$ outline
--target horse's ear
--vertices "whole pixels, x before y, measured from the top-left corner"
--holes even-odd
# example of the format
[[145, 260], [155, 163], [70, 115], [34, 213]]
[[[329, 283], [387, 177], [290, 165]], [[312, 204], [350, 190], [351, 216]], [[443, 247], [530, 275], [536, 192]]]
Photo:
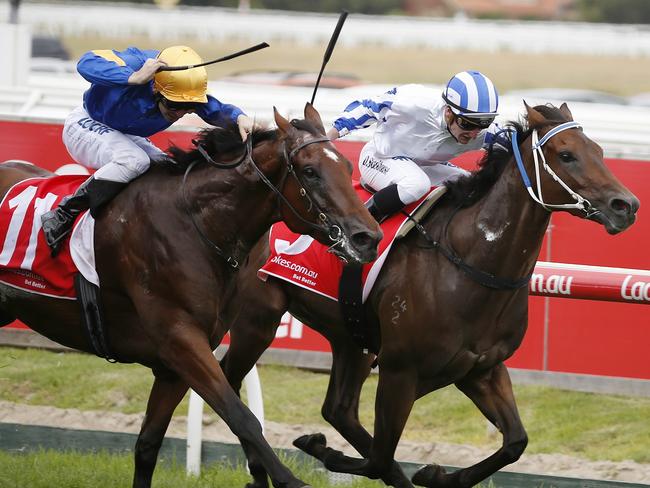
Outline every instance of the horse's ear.
[[304, 113], [305, 120], [309, 121], [315, 126], [320, 129], [322, 129], [322, 132], [325, 133], [325, 130], [323, 125], [322, 120], [317, 110], [313, 106], [310, 102], [307, 102], [305, 106]]
[[527, 104], [525, 100], [523, 102], [525, 106], [527, 113], [528, 127], [538, 127], [544, 124], [546, 121], [545, 117], [538, 111], [532, 107]]
[[564, 116], [565, 116], [568, 121], [572, 121], [574, 120], [571, 112], [568, 107], [568, 106], [564, 101], [559, 108], [559, 109]]
[[285, 134], [287, 134], [290, 132], [291, 128], [290, 122], [281, 115], [280, 115], [275, 106], [273, 108], [274, 114], [274, 118], [277, 126], [279, 130]]

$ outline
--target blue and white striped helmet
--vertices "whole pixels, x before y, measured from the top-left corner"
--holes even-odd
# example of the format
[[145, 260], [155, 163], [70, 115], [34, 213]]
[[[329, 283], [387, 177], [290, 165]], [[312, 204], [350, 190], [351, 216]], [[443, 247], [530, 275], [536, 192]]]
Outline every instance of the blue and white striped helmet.
[[498, 103], [498, 94], [494, 85], [491, 80], [481, 73], [477, 71], [463, 71], [455, 75], [450, 79], [445, 88], [442, 95], [443, 100], [447, 103], [455, 114], [471, 118], [480, 118], [493, 117], [497, 115]]

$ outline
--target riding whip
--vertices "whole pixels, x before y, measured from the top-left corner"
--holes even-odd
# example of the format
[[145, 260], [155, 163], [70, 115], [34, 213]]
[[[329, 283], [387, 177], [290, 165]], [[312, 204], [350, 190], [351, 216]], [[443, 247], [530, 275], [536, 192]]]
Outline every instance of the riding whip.
[[326, 65], [330, 58], [339, 36], [340, 32], [347, 17], [348, 13], [347, 11], [342, 11], [341, 13], [334, 31], [330, 39], [329, 43], [325, 52], [323, 62], [319, 73], [316, 82], [311, 100], [311, 104], [313, 105], [316, 93], [323, 73]]
[[177, 66], [170, 66], [160, 67], [157, 71], [177, 71], [190, 69], [209, 65], [225, 61], [250, 53], [260, 50], [264, 48], [269, 47], [269, 43], [263, 42], [256, 45], [220, 58], [198, 64], [193, 65]]

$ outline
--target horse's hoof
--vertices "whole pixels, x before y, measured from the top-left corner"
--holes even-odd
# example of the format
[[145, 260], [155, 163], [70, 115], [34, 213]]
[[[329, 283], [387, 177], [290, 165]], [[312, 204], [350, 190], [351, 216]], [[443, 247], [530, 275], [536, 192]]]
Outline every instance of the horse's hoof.
[[438, 465], [426, 465], [421, 468], [413, 475], [412, 480], [413, 484], [418, 486], [431, 487], [436, 486], [436, 482], [440, 480], [445, 476], [446, 472], [444, 468]]
[[293, 441], [293, 445], [303, 451], [308, 453], [313, 452], [314, 448], [319, 447], [326, 447], [327, 442], [325, 436], [321, 433], [315, 433], [317, 434], [304, 435], [298, 438]]

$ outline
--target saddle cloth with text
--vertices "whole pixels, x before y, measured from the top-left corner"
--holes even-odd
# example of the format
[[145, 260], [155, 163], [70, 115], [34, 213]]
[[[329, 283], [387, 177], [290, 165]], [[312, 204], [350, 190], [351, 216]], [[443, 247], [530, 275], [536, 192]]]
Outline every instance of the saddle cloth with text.
[[[327, 251], [328, 247], [307, 235], [302, 235], [291, 232], [284, 222], [273, 224], [269, 235], [270, 255], [266, 263], [258, 272], [258, 277], [264, 281], [269, 276], [276, 277], [334, 300], [338, 300], [338, 288], [343, 266], [343, 262], [333, 254]], [[369, 294], [395, 240], [395, 237], [409, 218], [400, 211], [385, 220], [381, 225], [384, 236], [378, 247], [378, 259], [363, 266], [362, 274], [363, 290], [362, 298], [364, 302]], [[372, 195], [355, 182], [355, 190], [362, 201], [366, 202]], [[404, 211], [411, 215], [427, 197], [427, 194], [419, 200], [405, 207]]]
[[[73, 193], [89, 177], [85, 175], [66, 175], [53, 177], [32, 178], [19, 182], [8, 191], [0, 205], [0, 236], [4, 236], [3, 245], [0, 255], [0, 282], [30, 292], [58, 298], [74, 299], [76, 295], [73, 280], [74, 276], [79, 270], [75, 263], [79, 261], [79, 249], [72, 251], [70, 243], [77, 233], [77, 242], [79, 237], [78, 227], [81, 220], [89, 222], [91, 247], [94, 224], [94, 219], [77, 219], [72, 239], [67, 239], [56, 258], [52, 258], [41, 227], [41, 215], [58, 205], [62, 198]], [[94, 271], [94, 255], [82, 257], [84, 261], [90, 260]], [[88, 228], [83, 234], [88, 235]], [[87, 255], [88, 250], [82, 252]]]

